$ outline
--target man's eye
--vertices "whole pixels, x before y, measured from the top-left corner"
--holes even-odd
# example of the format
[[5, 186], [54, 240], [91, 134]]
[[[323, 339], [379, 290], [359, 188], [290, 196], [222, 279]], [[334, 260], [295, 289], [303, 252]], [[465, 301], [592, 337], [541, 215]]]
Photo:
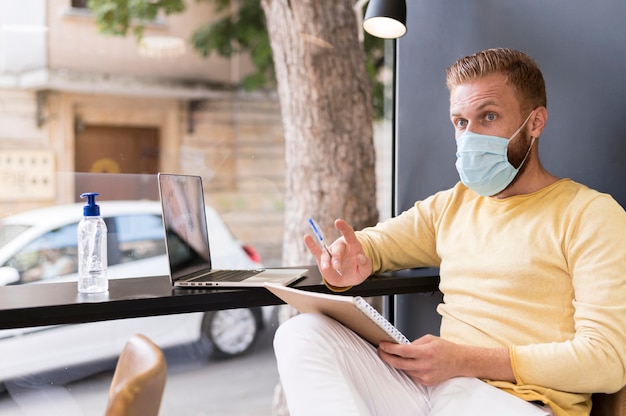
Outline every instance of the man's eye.
[[496, 119], [496, 115], [492, 113], [486, 115], [486, 120], [489, 121], [494, 121]]
[[456, 127], [461, 128], [466, 127], [467, 123], [467, 121], [462, 119], [460, 119], [456, 121]]

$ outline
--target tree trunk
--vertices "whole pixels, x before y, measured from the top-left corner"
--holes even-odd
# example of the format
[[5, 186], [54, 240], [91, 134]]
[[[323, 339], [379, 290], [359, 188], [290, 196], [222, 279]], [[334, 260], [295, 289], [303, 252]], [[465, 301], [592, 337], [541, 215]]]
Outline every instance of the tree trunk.
[[307, 217], [314, 217], [330, 243], [339, 235], [332, 225], [335, 218], [344, 218], [357, 229], [373, 224], [379, 219], [376, 204], [375, 159], [373, 140], [373, 111], [371, 101], [371, 87], [366, 73], [363, 45], [359, 42], [356, 16], [353, 8], [354, 0], [262, 0], [261, 4], [265, 12], [275, 68], [284, 129], [286, 162], [285, 227], [283, 243], [283, 265], [288, 266], [312, 264], [313, 260], [302, 242], [303, 235], [309, 232]]

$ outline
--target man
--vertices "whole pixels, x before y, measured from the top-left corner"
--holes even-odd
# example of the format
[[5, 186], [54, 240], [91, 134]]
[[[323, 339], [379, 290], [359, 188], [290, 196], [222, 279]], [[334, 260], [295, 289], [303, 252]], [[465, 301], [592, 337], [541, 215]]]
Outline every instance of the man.
[[53, 248], [49, 242], [43, 241], [41, 250], [39, 252], [39, 264], [36, 266], [25, 271], [21, 282], [28, 282], [53, 279], [62, 276], [75, 272], [74, 264], [71, 259], [71, 258], [63, 254], [59, 248]]
[[457, 144], [457, 169], [462, 180], [453, 188], [431, 196], [395, 218], [355, 233], [347, 223], [338, 219], [334, 225], [343, 235], [330, 246], [332, 258], [318, 247], [309, 235], [304, 242], [315, 257], [327, 286], [338, 291], [360, 283], [373, 273], [422, 266], [440, 267], [440, 287], [445, 301], [437, 308], [442, 317], [440, 337], [427, 335], [406, 345], [382, 343], [377, 350], [334, 321], [318, 315], [302, 314], [288, 321], [276, 332], [275, 347], [280, 375], [292, 415], [308, 414], [443, 415], [588, 415], [593, 392], [617, 392], [626, 382], [626, 212], [610, 197], [567, 179], [557, 179], [541, 165], [537, 143], [548, 119], [544, 80], [533, 59], [518, 51], [492, 48], [461, 59], [448, 69], [447, 82], [450, 93], [450, 115]]

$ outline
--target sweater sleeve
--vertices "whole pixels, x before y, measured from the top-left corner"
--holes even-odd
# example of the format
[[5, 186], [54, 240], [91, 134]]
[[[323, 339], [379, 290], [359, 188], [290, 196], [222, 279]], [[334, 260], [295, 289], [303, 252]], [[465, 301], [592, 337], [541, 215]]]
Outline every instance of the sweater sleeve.
[[626, 213], [613, 199], [606, 195], [599, 194], [596, 198], [592, 199], [571, 224], [563, 249], [566, 256], [574, 290], [575, 332], [573, 339], [561, 342], [510, 347], [511, 360], [518, 384], [538, 385], [563, 391], [582, 393], [603, 392], [614, 392], [620, 389], [626, 382]]
[[399, 215], [375, 226], [357, 232], [357, 237], [364, 249], [366, 256], [372, 261], [373, 271], [375, 273], [418, 267], [437, 267], [441, 262], [436, 249], [436, 232], [437, 222], [440, 210], [446, 205], [449, 192], [443, 191], [423, 201], [416, 202], [413, 207]]

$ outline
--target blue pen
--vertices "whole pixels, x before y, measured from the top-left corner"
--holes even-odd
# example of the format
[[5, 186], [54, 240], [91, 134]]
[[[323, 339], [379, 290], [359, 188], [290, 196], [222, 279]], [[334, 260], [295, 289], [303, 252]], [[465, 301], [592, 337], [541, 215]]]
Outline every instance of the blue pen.
[[[332, 255], [325, 241], [322, 233], [321, 230], [315, 221], [311, 218], [309, 218], [308, 222], [322, 247], [326, 252], [332, 260]], [[342, 273], [340, 269], [336, 269], [337, 273], [342, 276]]]

